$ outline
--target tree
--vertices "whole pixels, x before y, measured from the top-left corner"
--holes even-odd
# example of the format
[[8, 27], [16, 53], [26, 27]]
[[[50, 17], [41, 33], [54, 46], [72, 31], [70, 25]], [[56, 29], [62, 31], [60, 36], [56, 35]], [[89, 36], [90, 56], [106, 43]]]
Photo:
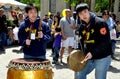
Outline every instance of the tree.
[[[95, 8], [95, 12], [103, 12], [101, 11], [105, 10], [113, 11], [113, 8], [114, 0], [96, 0]], [[80, 3], [83, 2], [88, 3], [89, 6], [91, 6], [91, 0], [65, 0], [63, 1], [68, 2], [69, 1], [71, 5], [71, 6], [75, 6]]]
[[34, 4], [38, 7], [39, 11], [40, 9], [40, 0], [20, 0], [20, 2], [27, 4], [33, 3]]
[[83, 0], [63, 0], [66, 2], [70, 2], [71, 7], [72, 6], [75, 6], [80, 3], [85, 1]]
[[114, 0], [96, 0], [96, 4], [95, 9], [96, 12], [103, 12], [103, 10], [108, 10], [112, 12], [113, 10], [114, 4]]

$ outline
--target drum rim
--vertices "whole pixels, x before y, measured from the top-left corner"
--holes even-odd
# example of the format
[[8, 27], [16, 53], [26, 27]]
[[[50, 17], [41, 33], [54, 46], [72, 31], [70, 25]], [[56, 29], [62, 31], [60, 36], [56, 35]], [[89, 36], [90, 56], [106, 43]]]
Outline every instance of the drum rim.
[[[87, 62], [81, 63], [79, 61], [79, 65], [82, 65], [83, 67], [79, 66], [79, 68], [77, 64], [75, 67], [75, 64], [74, 66], [75, 62], [74, 60], [74, 64], [72, 64], [70, 58], [71, 60], [71, 56], [77, 52], [79, 52], [83, 54], [83, 57], [85, 57], [85, 53], [84, 53], [80, 50], [74, 50], [70, 53], [72, 54], [69, 54], [68, 58], [67, 56], [67, 64], [70, 69], [76, 72], [83, 70], [86, 66]], [[76, 63], [78, 63], [77, 61]], [[76, 53], [76, 55], [77, 55], [77, 54]], [[72, 61], [73, 61], [73, 60], [72, 59]], [[85, 66], [83, 66], [83, 65], [84, 65]]]
[[17, 70], [34, 70], [47, 69], [51, 69], [52, 67], [52, 66], [49, 60], [48, 59], [44, 61], [37, 63], [39, 62], [35, 63], [32, 62], [28, 63], [23, 62], [25, 63], [18, 62], [14, 62], [14, 60], [21, 60], [22, 59], [23, 61], [23, 58], [19, 58], [17, 59], [12, 59], [9, 63], [7, 67], [7, 68]]

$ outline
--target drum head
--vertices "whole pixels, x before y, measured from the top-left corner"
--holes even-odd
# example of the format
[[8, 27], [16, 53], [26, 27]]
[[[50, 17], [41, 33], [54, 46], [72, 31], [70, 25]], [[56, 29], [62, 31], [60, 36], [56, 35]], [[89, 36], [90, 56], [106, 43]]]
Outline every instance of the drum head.
[[50, 61], [46, 59], [47, 60], [43, 60], [32, 58], [34, 59], [30, 58], [26, 59], [22, 58], [18, 58], [16, 59], [12, 59], [11, 62], [15, 63], [28, 64], [40, 64], [50, 62]]
[[85, 54], [79, 50], [74, 50], [74, 52], [73, 50], [69, 56], [68, 56], [67, 60], [67, 64], [71, 70], [75, 71], [76, 72], [80, 71], [85, 68], [86, 64], [86, 62], [82, 63], [81, 64], [81, 60], [82, 62], [85, 57]]

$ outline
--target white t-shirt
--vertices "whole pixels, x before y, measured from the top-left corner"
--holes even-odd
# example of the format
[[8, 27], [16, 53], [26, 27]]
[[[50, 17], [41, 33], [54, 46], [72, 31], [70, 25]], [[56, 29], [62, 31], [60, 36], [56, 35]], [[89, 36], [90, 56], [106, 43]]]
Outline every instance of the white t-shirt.
[[20, 28], [16, 27], [13, 29], [14, 39], [14, 40], [18, 40], [18, 33], [19, 29]]

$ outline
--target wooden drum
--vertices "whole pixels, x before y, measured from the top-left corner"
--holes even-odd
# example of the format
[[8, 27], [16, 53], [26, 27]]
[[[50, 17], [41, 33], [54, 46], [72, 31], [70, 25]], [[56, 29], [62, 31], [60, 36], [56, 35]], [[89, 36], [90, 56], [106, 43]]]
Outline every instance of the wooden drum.
[[10, 61], [7, 67], [9, 68], [7, 72], [7, 79], [53, 79], [52, 65], [51, 64], [49, 60], [41, 61], [37, 59], [24, 59], [20, 58], [18, 59], [14, 59]]

